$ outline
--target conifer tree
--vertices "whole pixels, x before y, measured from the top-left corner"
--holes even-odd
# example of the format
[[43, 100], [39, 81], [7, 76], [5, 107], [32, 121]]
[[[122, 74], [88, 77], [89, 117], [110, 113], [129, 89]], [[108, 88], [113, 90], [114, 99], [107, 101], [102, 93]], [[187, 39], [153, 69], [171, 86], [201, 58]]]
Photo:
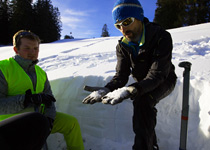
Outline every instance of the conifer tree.
[[8, 44], [9, 42], [9, 7], [8, 0], [0, 0], [0, 44]]
[[188, 14], [186, 17], [186, 23], [187, 25], [191, 25], [203, 23], [210, 22], [210, 0], [187, 0], [187, 5], [186, 3], [187, 8], [186, 10]]
[[60, 39], [61, 26], [60, 15], [59, 11], [57, 7], [53, 7], [51, 0], [39, 0], [34, 4], [35, 18], [35, 26], [34, 31], [35, 29], [36, 34], [38, 34], [42, 41], [43, 42], [52, 42]]
[[108, 30], [108, 28], [106, 24], [105, 23], [102, 29], [102, 32], [101, 37], [109, 37], [110, 36]]
[[34, 24], [33, 12], [32, 5], [32, 0], [12, 0], [11, 3], [11, 11], [10, 28], [11, 36], [15, 34], [18, 31], [23, 29], [26, 30], [31, 30]]
[[155, 12], [155, 16], [154, 21], [155, 22], [161, 25], [167, 29], [178, 27], [179, 27], [198, 24], [203, 23], [210, 22], [210, 0], [157, 0], [157, 8]]
[[154, 21], [155, 22], [161, 25], [166, 29], [174, 28], [177, 27], [181, 27], [183, 25], [185, 13], [185, 1], [175, 0], [158, 0], [157, 2], [157, 6], [158, 6], [155, 12], [155, 16]]
[[1, 24], [0, 33], [0, 43], [3, 44], [7, 44], [8, 42], [12, 43], [12, 36], [18, 31], [23, 29], [25, 30], [29, 30], [33, 32], [39, 36], [42, 40], [42, 42], [50, 42], [55, 41], [60, 39], [61, 25], [60, 17], [60, 13], [57, 7], [53, 7], [51, 0], [38, 0], [35, 4], [31, 5], [33, 0], [0, 0], [0, 26]]

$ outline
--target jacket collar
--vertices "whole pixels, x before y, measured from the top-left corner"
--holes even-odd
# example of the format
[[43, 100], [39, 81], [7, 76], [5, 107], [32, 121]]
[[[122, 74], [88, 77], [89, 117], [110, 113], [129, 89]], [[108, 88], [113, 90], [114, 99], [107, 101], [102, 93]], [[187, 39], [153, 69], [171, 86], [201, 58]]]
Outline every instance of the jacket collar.
[[25, 59], [18, 55], [16, 55], [12, 58], [25, 70], [29, 70], [30, 68], [34, 68], [34, 67], [38, 62], [38, 60], [34, 61], [27, 59]]

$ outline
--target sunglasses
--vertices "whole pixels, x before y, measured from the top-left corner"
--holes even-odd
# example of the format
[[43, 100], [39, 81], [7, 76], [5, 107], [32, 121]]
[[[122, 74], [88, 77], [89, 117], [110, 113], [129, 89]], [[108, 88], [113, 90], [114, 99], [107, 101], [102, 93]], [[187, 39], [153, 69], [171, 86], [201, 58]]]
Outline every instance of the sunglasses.
[[130, 25], [134, 22], [135, 18], [131, 17], [127, 18], [120, 23], [118, 23], [114, 24], [117, 29], [120, 29], [121, 25], [122, 26], [126, 27]]

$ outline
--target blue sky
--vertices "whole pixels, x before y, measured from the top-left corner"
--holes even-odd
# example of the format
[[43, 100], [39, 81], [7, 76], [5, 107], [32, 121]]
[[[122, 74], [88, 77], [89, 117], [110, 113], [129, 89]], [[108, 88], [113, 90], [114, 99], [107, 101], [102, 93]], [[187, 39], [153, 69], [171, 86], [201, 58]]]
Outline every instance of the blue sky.
[[[101, 36], [102, 30], [104, 24], [107, 24], [108, 30], [110, 36], [121, 36], [121, 33], [114, 27], [112, 17], [112, 10], [113, 6], [116, 1], [117, 0], [52, 0], [52, 5], [59, 8], [62, 24], [61, 38], [62, 40], [65, 35], [69, 35], [71, 31], [74, 38], [91, 38], [95, 37], [96, 38]], [[144, 11], [144, 15], [149, 18], [150, 21], [153, 21], [156, 7], [156, 0], [140, 0], [140, 2], [143, 7]]]

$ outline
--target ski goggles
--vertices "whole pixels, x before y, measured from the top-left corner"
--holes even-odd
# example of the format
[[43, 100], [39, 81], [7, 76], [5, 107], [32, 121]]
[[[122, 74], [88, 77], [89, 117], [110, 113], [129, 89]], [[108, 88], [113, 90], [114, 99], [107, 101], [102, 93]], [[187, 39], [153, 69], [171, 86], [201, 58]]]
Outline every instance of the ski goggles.
[[131, 17], [127, 18], [120, 23], [118, 23], [114, 24], [117, 29], [120, 29], [121, 25], [122, 26], [126, 27], [130, 25], [134, 22], [135, 18]]

